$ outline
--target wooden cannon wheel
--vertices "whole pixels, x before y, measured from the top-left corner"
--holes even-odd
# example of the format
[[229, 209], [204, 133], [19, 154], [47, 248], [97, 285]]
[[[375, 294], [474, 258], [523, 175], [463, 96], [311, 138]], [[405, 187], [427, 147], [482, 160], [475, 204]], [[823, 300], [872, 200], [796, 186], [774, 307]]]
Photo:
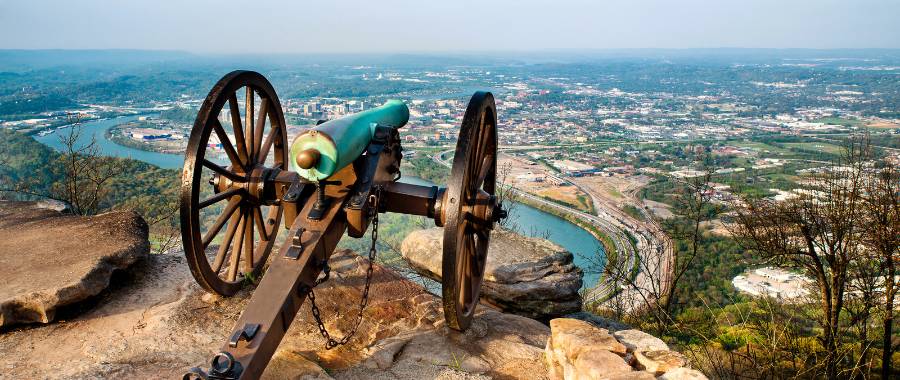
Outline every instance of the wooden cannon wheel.
[[470, 324], [479, 300], [479, 293], [484, 273], [490, 236], [493, 220], [479, 220], [473, 217], [478, 206], [492, 206], [496, 189], [497, 155], [496, 112], [493, 96], [486, 92], [476, 92], [470, 100], [462, 122], [446, 194], [442, 265], [442, 294], [445, 318], [449, 327], [461, 331], [467, 329]]
[[[262, 174], [271, 169], [287, 170], [287, 135], [281, 105], [272, 85], [259, 73], [248, 71], [234, 71], [223, 77], [212, 89], [201, 106], [193, 127], [186, 152], [182, 178], [180, 202], [181, 229], [185, 254], [193, 276], [204, 289], [223, 295], [231, 295], [238, 291], [247, 279], [252, 280], [260, 275], [275, 241], [282, 215], [282, 206], [274, 199], [264, 199]], [[228, 108], [222, 111], [227, 102]]]

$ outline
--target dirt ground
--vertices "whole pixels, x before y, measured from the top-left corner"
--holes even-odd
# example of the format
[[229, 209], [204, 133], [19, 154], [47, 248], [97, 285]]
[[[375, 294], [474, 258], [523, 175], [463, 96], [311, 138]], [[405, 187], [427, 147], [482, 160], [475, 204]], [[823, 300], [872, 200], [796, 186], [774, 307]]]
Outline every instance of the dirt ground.
[[900, 124], [893, 123], [889, 122], [873, 122], [866, 124], [866, 127], [871, 128], [885, 129], [889, 129], [900, 128]]
[[662, 219], [666, 219], [674, 216], [670, 206], [664, 203], [653, 201], [648, 199], [644, 199], [643, 204], [657, 217]]
[[[498, 171], [502, 171], [505, 167], [509, 167], [509, 173], [505, 176], [508, 183], [517, 188], [542, 197], [563, 202], [577, 209], [590, 213], [592, 212], [593, 206], [588, 195], [575, 186], [569, 185], [561, 186], [553, 184], [546, 180], [542, 182], [535, 182], [521, 177], [530, 176], [543, 178], [553, 172], [541, 164], [530, 162], [525, 159], [501, 154], [498, 164]], [[504, 174], [501, 172], [500, 177]]]
[[721, 219], [716, 219], [701, 223], [701, 227], [709, 229], [709, 232], [716, 235], [730, 237], [732, 235], [727, 226]]
[[636, 207], [643, 207], [637, 200], [636, 193], [650, 182], [650, 177], [642, 175], [614, 175], [609, 177], [598, 176], [582, 177], [574, 179], [576, 183], [585, 188], [599, 198], [602, 202], [619, 210], [624, 210], [624, 206], [630, 204]]

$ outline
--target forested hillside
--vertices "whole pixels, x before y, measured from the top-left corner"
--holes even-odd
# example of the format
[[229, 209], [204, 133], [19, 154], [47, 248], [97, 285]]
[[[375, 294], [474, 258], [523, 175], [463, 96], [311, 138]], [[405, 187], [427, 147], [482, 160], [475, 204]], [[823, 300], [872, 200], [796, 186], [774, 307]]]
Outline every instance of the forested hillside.
[[[179, 174], [177, 170], [162, 169], [146, 163], [129, 159], [102, 157], [104, 165], [114, 165], [116, 172], [107, 182], [98, 208], [99, 212], [115, 209], [132, 209], [139, 213], [149, 222], [159, 221], [160, 226], [175, 226], [175, 215]], [[0, 129], [0, 138], [3, 142], [0, 147], [0, 197], [21, 199], [45, 197], [60, 198], [65, 176], [65, 156], [23, 134]]]

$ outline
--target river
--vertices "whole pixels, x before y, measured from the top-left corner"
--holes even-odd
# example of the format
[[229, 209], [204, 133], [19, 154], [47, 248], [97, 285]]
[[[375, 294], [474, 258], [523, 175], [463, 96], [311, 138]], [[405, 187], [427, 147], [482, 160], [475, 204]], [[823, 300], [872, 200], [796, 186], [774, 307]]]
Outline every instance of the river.
[[[524, 204], [516, 204], [511, 215], [520, 233], [529, 236], [545, 237], [574, 254], [575, 264], [583, 269], [590, 265], [588, 258], [604, 253], [602, 244], [587, 231], [564, 219]], [[130, 158], [146, 162], [163, 168], [180, 169], [183, 165], [183, 156], [179, 155], [150, 152], [123, 146], [106, 139], [106, 131], [113, 126], [135, 120], [139, 116], [124, 116], [115, 118], [85, 122], [81, 124], [81, 135], [78, 142], [84, 144], [89, 143], [91, 138], [95, 138], [103, 154], [113, 156]], [[36, 140], [58, 150], [62, 148], [59, 136], [69, 133], [69, 128], [62, 128], [44, 136], [36, 136]], [[584, 273], [584, 287], [591, 288], [599, 279], [599, 273]], [[419, 184], [431, 184], [423, 179], [405, 176], [403, 182]]]
[[[589, 258], [594, 257], [599, 253], [606, 254], [602, 245], [591, 233], [564, 219], [522, 203], [516, 203], [513, 207], [510, 216], [517, 232], [527, 236], [538, 237], [545, 237], [574, 254], [574, 261], [577, 266], [584, 269], [590, 266]], [[599, 273], [584, 273], [584, 288], [590, 288], [599, 280]], [[421, 185], [433, 185], [432, 182], [416, 177], [405, 176], [399, 181]]]
[[[78, 140], [79, 145], [84, 145], [90, 143], [92, 136], [96, 141], [103, 154], [111, 156], [124, 157], [146, 162], [164, 168], [180, 169], [183, 165], [183, 156], [179, 155], [151, 152], [119, 145], [106, 138], [106, 131], [114, 126], [136, 120], [139, 116], [124, 116], [108, 119], [85, 122], [81, 124], [81, 133]], [[60, 140], [60, 136], [66, 136], [70, 131], [70, 127], [58, 129], [49, 134], [42, 136], [35, 136], [36, 140], [58, 150], [62, 149], [63, 145]]]

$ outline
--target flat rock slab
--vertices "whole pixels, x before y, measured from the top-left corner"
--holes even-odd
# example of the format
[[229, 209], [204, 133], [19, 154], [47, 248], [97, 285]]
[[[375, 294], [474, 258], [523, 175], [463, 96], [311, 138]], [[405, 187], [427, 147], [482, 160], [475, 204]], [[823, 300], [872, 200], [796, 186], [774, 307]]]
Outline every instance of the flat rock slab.
[[[386, 268], [376, 265], [370, 295], [370, 300], [357, 334], [348, 345], [331, 350], [324, 350], [324, 342], [311, 316], [308, 303], [304, 304], [263, 378], [275, 379], [312, 377], [342, 379], [473, 379], [506, 378], [546, 379], [547, 372], [542, 363], [543, 347], [549, 335], [549, 328], [535, 320], [499, 312], [486, 305], [479, 305], [472, 326], [463, 334], [446, 327], [440, 298], [429, 293], [421, 286]], [[350, 251], [339, 251], [330, 259], [331, 279], [315, 289], [317, 301], [327, 328], [339, 336], [350, 330], [357, 314], [368, 260]], [[316, 363], [324, 369], [321, 373], [312, 373], [296, 364], [301, 357]]]
[[[235, 322], [248, 303], [250, 288], [228, 298], [206, 296], [194, 282], [181, 251], [150, 256], [134, 265], [112, 292], [103, 292], [96, 307], [72, 319], [49, 325], [23, 326], [0, 334], [0, 379], [178, 378], [192, 366], [205, 366], [230, 335]], [[548, 327], [536, 321], [516, 315], [504, 314], [481, 304], [469, 331], [461, 333], [446, 328], [439, 298], [387, 268], [376, 265], [369, 300], [361, 326], [348, 345], [326, 351], [307, 302], [303, 305], [263, 375], [263, 379], [539, 379], [548, 378], [543, 362], [543, 348], [550, 332]], [[349, 330], [355, 320], [367, 266], [367, 259], [347, 251], [339, 251], [331, 259], [331, 279], [315, 289], [326, 327], [340, 337]]]
[[87, 217], [64, 214], [39, 202], [16, 202], [0, 201], [0, 278], [4, 279], [0, 291], [0, 327], [21, 323], [47, 323], [53, 320], [56, 312], [60, 307], [73, 304], [96, 295], [108, 287], [112, 273], [116, 270], [126, 268], [149, 253], [148, 227], [145, 221], [134, 212], [116, 212]]
[[639, 330], [633, 329], [621, 330], [612, 333], [622, 344], [624, 344], [629, 352], [669, 350], [668, 344], [656, 337]]
[[[495, 230], [492, 234], [481, 293], [483, 299], [507, 312], [540, 320], [546, 320], [582, 310], [582, 298], [578, 292], [582, 285], [583, 272], [573, 263], [573, 254], [547, 240], [527, 237], [507, 231]], [[443, 228], [432, 228], [413, 232], [404, 239], [401, 248], [401, 254], [417, 272], [439, 281], [441, 277], [443, 233]]]

